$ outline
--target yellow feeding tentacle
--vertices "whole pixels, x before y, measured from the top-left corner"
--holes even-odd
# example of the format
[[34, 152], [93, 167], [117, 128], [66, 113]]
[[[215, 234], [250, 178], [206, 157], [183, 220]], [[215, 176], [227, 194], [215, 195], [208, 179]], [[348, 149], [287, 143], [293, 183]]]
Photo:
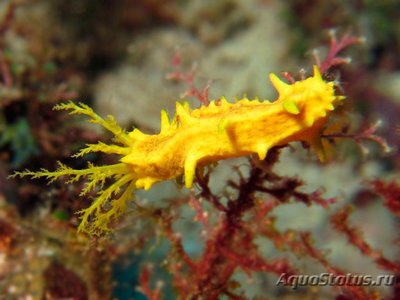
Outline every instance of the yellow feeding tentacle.
[[123, 129], [118, 125], [113, 116], [108, 115], [106, 120], [102, 118], [93, 111], [90, 107], [85, 104], [81, 103], [76, 104], [71, 101], [67, 102], [69, 103], [65, 103], [59, 104], [54, 106], [53, 110], [70, 110], [70, 114], [82, 114], [90, 117], [89, 122], [99, 124], [107, 130], [114, 134], [116, 140], [128, 146], [132, 145], [133, 141], [129, 138]]

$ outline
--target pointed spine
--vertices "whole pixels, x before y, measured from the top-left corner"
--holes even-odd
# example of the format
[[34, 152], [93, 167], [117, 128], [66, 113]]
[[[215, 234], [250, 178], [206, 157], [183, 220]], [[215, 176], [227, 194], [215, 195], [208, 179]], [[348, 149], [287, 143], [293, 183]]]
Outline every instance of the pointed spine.
[[321, 73], [318, 67], [319, 66], [314, 65], [313, 68], [313, 77], [319, 80], [323, 80]]
[[286, 92], [290, 85], [282, 81], [276, 74], [272, 73], [271, 72], [269, 76], [273, 85], [279, 94], [280, 95]]
[[255, 152], [257, 153], [260, 160], [264, 160], [269, 149], [268, 145], [265, 143], [258, 143], [256, 146]]
[[161, 110], [161, 128], [160, 133], [163, 134], [164, 134], [169, 131], [170, 127], [169, 117], [167, 111], [165, 110]]
[[222, 107], [225, 107], [229, 105], [229, 103], [225, 97], [221, 97], [220, 100], [220, 104], [218, 104]]
[[190, 154], [190, 152], [185, 161], [184, 168], [185, 181], [185, 185], [187, 188], [191, 188], [194, 180], [194, 178], [197, 162], [197, 158], [194, 154]]
[[190, 113], [188, 107], [188, 103], [187, 105], [176, 102], [176, 116], [179, 120], [180, 124], [185, 124], [189, 123], [191, 118]]

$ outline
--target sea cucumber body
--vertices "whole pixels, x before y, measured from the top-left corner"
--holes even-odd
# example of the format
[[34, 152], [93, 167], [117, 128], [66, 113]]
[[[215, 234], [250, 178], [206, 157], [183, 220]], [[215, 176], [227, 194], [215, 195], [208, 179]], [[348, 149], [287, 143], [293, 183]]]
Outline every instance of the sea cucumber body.
[[[148, 189], [157, 182], [184, 176], [186, 185], [189, 189], [193, 183], [196, 168], [224, 159], [255, 154], [261, 159], [265, 158], [269, 149], [295, 141], [307, 142], [317, 153], [320, 159], [325, 158], [320, 139], [320, 133], [324, 128], [330, 113], [344, 97], [335, 95], [335, 83], [323, 81], [317, 67], [314, 67], [314, 76], [288, 85], [271, 73], [270, 78], [279, 95], [274, 102], [244, 99], [231, 103], [222, 98], [193, 110], [186, 104], [177, 103], [175, 116], [170, 120], [166, 111], [161, 111], [161, 132], [156, 135], [145, 134], [136, 129], [128, 133], [119, 127], [112, 115], [104, 119], [98, 115], [88, 106], [82, 103], [76, 104], [72, 102], [56, 105], [55, 110], [70, 110], [70, 114], [79, 114], [89, 116], [89, 121], [100, 125], [114, 134], [114, 143], [108, 144], [100, 142], [88, 145], [73, 156], [78, 157], [94, 152], [121, 155], [120, 163], [110, 165], [96, 166], [89, 162], [86, 169], [73, 169], [59, 162], [56, 171], [41, 170], [36, 172], [29, 171], [15, 172], [13, 176], [38, 178], [44, 177], [50, 181], [68, 175], [70, 184], [84, 177], [88, 180], [81, 192], [81, 197], [92, 191], [97, 191], [97, 195], [90, 206], [80, 211], [82, 221], [78, 229], [97, 235], [109, 230], [109, 224], [127, 210], [127, 203], [132, 197], [133, 190], [141, 188]], [[112, 183], [105, 188], [105, 182], [110, 179]]]

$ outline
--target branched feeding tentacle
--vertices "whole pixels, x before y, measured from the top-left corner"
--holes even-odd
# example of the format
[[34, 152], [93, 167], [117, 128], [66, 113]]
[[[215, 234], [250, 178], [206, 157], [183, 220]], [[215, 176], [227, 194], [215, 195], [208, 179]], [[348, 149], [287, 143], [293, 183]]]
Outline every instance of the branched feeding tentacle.
[[82, 149], [77, 153], [71, 156], [75, 158], [81, 157], [89, 153], [96, 152], [100, 152], [108, 154], [112, 154], [127, 155], [129, 154], [129, 148], [127, 147], [123, 147], [116, 145], [111, 144], [111, 145], [106, 144], [102, 142], [98, 142], [97, 144], [86, 144], [86, 147]]
[[[69, 177], [66, 183], [72, 183], [86, 177], [87, 181], [85, 188], [81, 191], [80, 196], [85, 195], [92, 190], [99, 190], [97, 197], [93, 202], [90, 207], [79, 212], [83, 217], [78, 229], [81, 231], [85, 231], [91, 234], [101, 234], [102, 232], [109, 231], [109, 225], [111, 221], [121, 215], [126, 209], [126, 203], [131, 197], [136, 182], [133, 174], [129, 172], [128, 165], [121, 163], [112, 165], [100, 166], [95, 166], [89, 162], [87, 169], [76, 170], [66, 166], [58, 161], [58, 168], [54, 172], [43, 169], [37, 172], [26, 170], [22, 172], [16, 172], [10, 177], [24, 177], [29, 176], [33, 178], [38, 178], [45, 177], [50, 183], [63, 176]], [[114, 199], [110, 204], [110, 199], [114, 196], [120, 194], [120, 189], [130, 182], [128, 187], [118, 199]], [[107, 178], [112, 178], [116, 181], [107, 188], [103, 190], [104, 184]], [[112, 206], [109, 209], [108, 205]]]
[[[91, 206], [78, 212], [81, 216], [82, 221], [78, 228], [79, 231], [86, 231], [91, 234], [99, 234], [110, 230], [108, 225], [112, 220], [112, 218], [117, 219], [126, 209], [126, 201], [130, 199], [132, 193], [135, 187], [135, 182], [133, 177], [131, 174], [127, 174], [117, 180], [106, 189], [99, 192], [97, 198], [92, 202]], [[130, 184], [118, 199], [113, 200], [111, 204], [109, 200], [114, 196], [119, 194], [122, 187], [123, 187], [130, 182]], [[112, 207], [107, 207], [109, 205]]]
[[133, 141], [121, 127], [117, 123], [113, 116], [109, 115], [104, 119], [95, 113], [87, 104], [81, 103], [76, 104], [71, 101], [67, 103], [62, 103], [54, 106], [53, 110], [72, 110], [68, 113], [72, 115], [75, 114], [81, 114], [90, 117], [89, 122], [98, 124], [115, 135], [115, 140], [127, 146], [131, 146], [133, 143]]

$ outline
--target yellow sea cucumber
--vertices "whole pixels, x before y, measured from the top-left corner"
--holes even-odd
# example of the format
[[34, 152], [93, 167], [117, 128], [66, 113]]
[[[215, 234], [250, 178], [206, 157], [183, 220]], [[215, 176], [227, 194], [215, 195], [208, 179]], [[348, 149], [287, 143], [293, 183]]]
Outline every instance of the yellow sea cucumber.
[[[265, 158], [268, 150], [275, 146], [284, 145], [293, 141], [303, 141], [315, 148], [319, 157], [323, 161], [323, 153], [320, 137], [330, 113], [344, 97], [335, 94], [335, 83], [324, 81], [316, 65], [313, 76], [306, 79], [289, 84], [283, 82], [274, 74], [270, 74], [270, 79], [280, 95], [275, 102], [243, 99], [231, 104], [224, 98], [213, 101], [208, 105], [192, 110], [187, 103], [176, 103], [176, 113], [171, 122], [166, 111], [161, 111], [161, 132], [156, 135], [145, 134], [136, 129], [128, 133], [119, 127], [112, 116], [103, 119], [84, 103], [76, 104], [72, 102], [56, 105], [55, 110], [70, 110], [70, 114], [82, 114], [88, 116], [91, 122], [99, 124], [114, 134], [114, 144], [97, 143], [89, 145], [73, 156], [78, 157], [91, 152], [101, 152], [121, 155], [119, 163], [113, 165], [95, 166], [89, 163], [86, 169], [78, 170], [72, 169], [60, 163], [56, 171], [41, 170], [37, 172], [26, 170], [22, 172], [15, 172], [14, 176], [46, 177], [51, 182], [63, 175], [68, 175], [70, 183], [86, 177], [88, 182], [80, 195], [84, 195], [91, 190], [99, 191], [91, 206], [81, 211], [82, 219], [79, 229], [92, 234], [99, 234], [109, 229], [109, 224], [125, 211], [127, 203], [132, 197], [133, 190], [143, 188], [147, 190], [155, 183], [184, 175], [186, 188], [192, 187], [196, 168], [224, 159], [256, 154], [261, 160]], [[115, 181], [108, 187], [103, 187], [107, 178], [111, 178]]]

